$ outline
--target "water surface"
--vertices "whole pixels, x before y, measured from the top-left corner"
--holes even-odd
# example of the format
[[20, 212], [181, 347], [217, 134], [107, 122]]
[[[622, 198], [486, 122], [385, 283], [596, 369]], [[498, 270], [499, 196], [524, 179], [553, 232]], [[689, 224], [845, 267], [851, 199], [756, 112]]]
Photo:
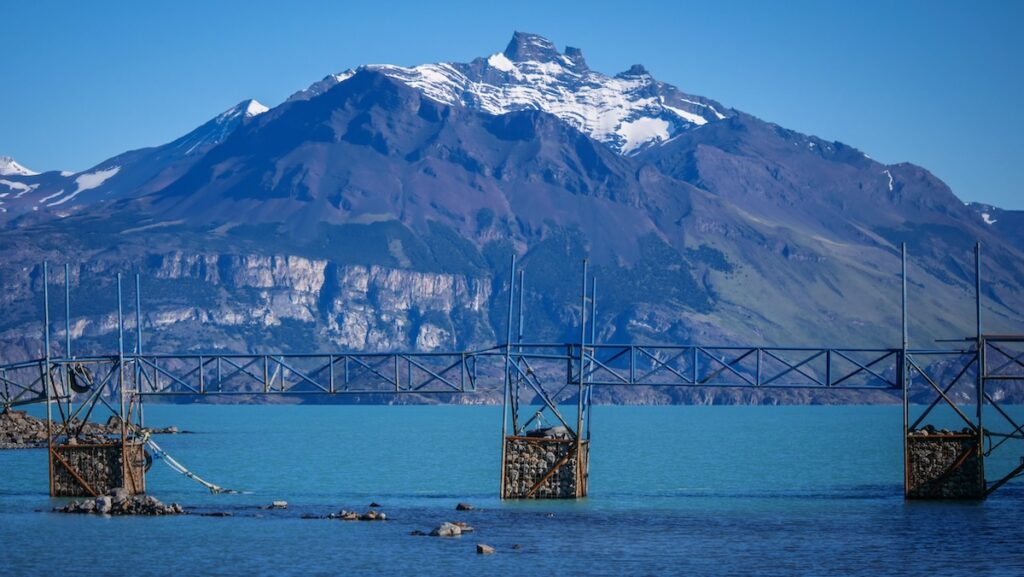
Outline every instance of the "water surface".
[[[44, 451], [0, 451], [0, 555], [10, 575], [330, 575], [349, 572], [384, 575], [426, 574], [689, 575], [1024, 575], [1024, 484], [1012, 483], [984, 503], [908, 503], [903, 501], [899, 407], [594, 407], [589, 498], [578, 501], [501, 502], [497, 497], [500, 450], [500, 408], [444, 406], [146, 406], [146, 419], [152, 426], [173, 424], [198, 434], [158, 437], [160, 444], [185, 465], [217, 484], [246, 491], [240, 495], [212, 495], [157, 461], [146, 479], [151, 495], [199, 510], [233, 512], [233, 517], [105, 518], [41, 513], [65, 501], [48, 497]], [[299, 519], [303, 513], [326, 514], [343, 508], [365, 510], [371, 501], [380, 502], [392, 520], [382, 524]], [[428, 530], [445, 520], [466, 520], [478, 531], [454, 540], [409, 536], [410, 530]], [[482, 558], [473, 552], [478, 541], [498, 548], [498, 554]], [[1020, 456], [1007, 453], [989, 469], [1007, 470]], [[260, 508], [274, 500], [288, 500], [288, 511], [269, 511]], [[455, 513], [458, 501], [471, 501], [479, 511]]]

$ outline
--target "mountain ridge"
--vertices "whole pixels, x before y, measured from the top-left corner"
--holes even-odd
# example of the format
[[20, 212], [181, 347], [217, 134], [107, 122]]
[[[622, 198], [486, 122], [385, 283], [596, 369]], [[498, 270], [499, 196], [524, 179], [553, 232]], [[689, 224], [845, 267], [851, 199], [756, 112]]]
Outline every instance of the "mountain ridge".
[[[1009, 230], [990, 224], [929, 172], [911, 164], [880, 164], [852, 146], [804, 135], [657, 82], [639, 65], [616, 78], [589, 71], [580, 49], [558, 50], [533, 35], [516, 34], [506, 51], [461, 64], [402, 67], [370, 65], [325, 78], [267, 111], [245, 118], [246, 100], [238, 123], [198, 154], [188, 155], [190, 136], [141, 152], [154, 163], [135, 162], [141, 183], [94, 203], [87, 190], [61, 218], [27, 215], [6, 222], [3, 286], [9, 317], [0, 324], [0, 342], [10, 351], [39, 347], [19, 326], [31, 322], [39, 260], [72, 260], [75, 283], [100, 275], [89, 291], [110, 290], [110, 273], [132, 266], [156, 280], [148, 322], [161, 328], [164, 350], [194, 350], [198, 338], [238, 351], [266, 345], [289, 350], [431, 350], [489, 345], [505, 330], [501, 292], [507, 290], [507, 258], [515, 253], [528, 276], [529, 334], [539, 340], [571, 340], [578, 320], [576, 266], [585, 257], [601, 282], [598, 337], [601, 341], [748, 344], [882, 346], [899, 341], [899, 246], [907, 242], [911, 252], [912, 338], [916, 341], [971, 333], [972, 244], [983, 241], [986, 326], [1010, 331], [1021, 326], [1024, 295], [1024, 252]], [[670, 138], [652, 137], [633, 149], [618, 131], [640, 119], [678, 122]], [[109, 304], [98, 291], [90, 304], [88, 342], [101, 343]], [[566, 112], [600, 91], [614, 104], [568, 119]], [[578, 92], [553, 109], [543, 93], [551, 86]], [[668, 109], [677, 98], [690, 100], [688, 114], [704, 114], [699, 125]], [[94, 188], [97, 194], [126, 178], [122, 168]], [[600, 79], [616, 89], [587, 86], [579, 78]], [[701, 399], [680, 393], [676, 401]]]

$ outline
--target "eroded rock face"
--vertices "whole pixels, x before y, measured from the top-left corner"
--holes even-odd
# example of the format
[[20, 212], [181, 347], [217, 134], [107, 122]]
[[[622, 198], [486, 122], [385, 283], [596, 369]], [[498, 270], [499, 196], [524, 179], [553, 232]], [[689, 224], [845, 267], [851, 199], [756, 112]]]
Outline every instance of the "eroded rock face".
[[[487, 315], [493, 280], [486, 274], [452, 274], [363, 265], [335, 265], [332, 261], [285, 254], [273, 255], [170, 252], [147, 255], [143, 270], [143, 323], [162, 337], [179, 333], [194, 346], [211, 346], [194, 340], [198, 331], [220, 330], [240, 342], [234, 348], [246, 350], [254, 344], [245, 331], [261, 332], [280, 349], [313, 350], [450, 350], [494, 340]], [[97, 259], [73, 268], [71, 278], [73, 294], [88, 291], [97, 297], [78, 297], [107, 305], [103, 297], [114, 292], [109, 270], [119, 270], [121, 263]], [[99, 340], [112, 336], [118, 329], [116, 310], [78, 310], [71, 329], [73, 339]], [[30, 323], [0, 331], [0, 341], [16, 341], [19, 336], [33, 331]], [[125, 317], [126, 330], [134, 330], [134, 314]], [[55, 338], [63, 338], [63, 326], [55, 327]], [[100, 284], [82, 286], [90, 278], [99, 278]], [[284, 336], [267, 333], [267, 329], [287, 331]], [[230, 343], [219, 342], [219, 346], [233, 347]], [[29, 293], [20, 297], [30, 301]]]

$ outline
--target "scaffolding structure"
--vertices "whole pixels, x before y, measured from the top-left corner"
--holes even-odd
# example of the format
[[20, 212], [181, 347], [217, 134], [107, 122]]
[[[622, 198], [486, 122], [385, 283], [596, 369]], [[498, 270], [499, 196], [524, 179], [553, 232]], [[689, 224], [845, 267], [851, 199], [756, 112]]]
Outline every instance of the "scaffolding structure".
[[[513, 256], [509, 271], [505, 343], [481, 349], [453, 352], [254, 354], [221, 353], [157, 354], [143, 351], [142, 278], [135, 274], [134, 343], [127, 349], [121, 274], [117, 276], [117, 352], [107, 355], [75, 355], [72, 350], [70, 272], [65, 264], [65, 342], [60, 355], [52, 354], [48, 264], [43, 263], [43, 358], [0, 366], [0, 408], [46, 403], [51, 495], [99, 495], [118, 485], [138, 494], [145, 491], [146, 456], [143, 399], [235, 396], [253, 399], [268, 395], [375, 399], [397, 395], [431, 395], [450, 400], [462, 395], [502, 394], [500, 495], [504, 498], [579, 498], [587, 495], [591, 439], [591, 411], [594, 389], [609, 387], [711, 387], [765, 389], [880, 390], [903, 395], [904, 496], [908, 499], [982, 499], [1024, 472], [1024, 463], [1001, 472], [986, 471], [986, 459], [1024, 439], [1024, 424], [1018, 423], [989, 391], [989, 384], [1024, 380], [1024, 336], [983, 334], [981, 311], [981, 244], [975, 247], [976, 334], [963, 340], [941, 342], [942, 348], [910, 348], [908, 334], [906, 246], [902, 250], [902, 344], [891, 348], [789, 347], [598, 343], [597, 282], [583, 261], [579, 306], [579, 341], [570, 343], [532, 343], [524, 341], [526, 281]], [[919, 414], [911, 398], [915, 389], [934, 396]], [[953, 414], [961, 428], [952, 430], [939, 416]], [[100, 430], [94, 425], [108, 415], [107, 426]]]

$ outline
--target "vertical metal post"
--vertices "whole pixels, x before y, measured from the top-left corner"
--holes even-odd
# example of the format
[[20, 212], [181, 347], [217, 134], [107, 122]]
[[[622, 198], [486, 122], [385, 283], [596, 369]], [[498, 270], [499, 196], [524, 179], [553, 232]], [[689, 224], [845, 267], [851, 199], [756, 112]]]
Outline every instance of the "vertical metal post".
[[521, 270], [519, 272], [519, 291], [518, 326], [517, 343], [522, 343], [524, 335], [524, 306], [525, 294], [524, 289], [525, 281], [524, 279], [525, 271]]
[[69, 264], [65, 263], [64, 268], [65, 290], [65, 323], [66, 327], [65, 344], [65, 355], [69, 360], [72, 356], [71, 345], [70, 320], [70, 279]]
[[578, 382], [578, 407], [576, 431], [576, 466], [575, 485], [576, 497], [581, 497], [581, 483], [583, 475], [581, 469], [583, 461], [582, 449], [583, 443], [584, 392], [584, 378], [586, 353], [587, 299], [587, 276], [588, 260], [584, 258], [583, 265], [581, 291], [581, 331]]
[[509, 280], [509, 290], [506, 333], [504, 374], [503, 397], [501, 423], [501, 464], [500, 487], [501, 500], [506, 498], [506, 461], [507, 429], [509, 397], [511, 391], [510, 372], [513, 311], [513, 303], [515, 283], [516, 258], [514, 252], [511, 257]]
[[909, 340], [908, 333], [908, 311], [907, 288], [907, 250], [906, 243], [902, 243], [901, 248], [901, 272], [902, 294], [901, 316], [902, 318], [902, 343], [901, 347], [905, 352], [908, 347]]
[[906, 243], [901, 243], [901, 318], [902, 326], [901, 349], [897, 369], [902, 391], [902, 415], [903, 419], [902, 432], [904, 472], [904, 494], [905, 498], [909, 495], [910, 485], [909, 438], [909, 372], [907, 352], [908, 348], [908, 311], [907, 288], [907, 250]]
[[125, 396], [124, 369], [124, 329], [123, 306], [122, 273], [117, 273], [117, 302], [118, 324], [118, 370], [119, 408], [119, 418], [121, 426], [122, 482], [127, 481], [130, 474], [126, 445], [127, 430]]
[[335, 376], [335, 359], [333, 355], [328, 356], [329, 364], [329, 389], [331, 394], [334, 394], [336, 391]]
[[[70, 277], [69, 264], [65, 262], [64, 269], [65, 291], [65, 357], [70, 360], [72, 357], [72, 345], [70, 327], [70, 319], [71, 315], [70, 302]], [[67, 414], [72, 415], [72, 392], [69, 385], [70, 381], [71, 365], [67, 363], [64, 377], [69, 386], [66, 386], [67, 404]]]
[[143, 337], [142, 321], [141, 310], [141, 279], [138, 273], [135, 275], [136, 293], [136, 316], [136, 352], [138, 355], [142, 355]]
[[[519, 301], [519, 314], [517, 342], [520, 345], [517, 350], [519, 355], [515, 361], [518, 368], [522, 363], [522, 356], [523, 351], [522, 344], [524, 336], [524, 330], [525, 316], [524, 312], [525, 302], [525, 270], [519, 270], [519, 289], [518, 293]], [[513, 432], [517, 431], [519, 427], [518, 420], [520, 387], [523, 379], [521, 372], [517, 370], [515, 376], [514, 382], [510, 382], [511, 389], [509, 401], [511, 408], [511, 424]]]
[[[138, 424], [140, 428], [143, 424], [143, 418], [142, 397], [138, 394], [141, 387], [142, 378], [141, 377], [142, 366], [139, 358], [143, 353], [143, 333], [141, 307], [141, 278], [139, 273], [135, 274], [135, 289], [136, 295], [135, 309], [136, 323], [136, 356], [133, 374], [135, 381], [136, 399], [138, 403]], [[203, 369], [200, 363], [200, 376], [202, 376]]]
[[983, 426], [983, 412], [985, 389], [984, 373], [985, 369], [985, 343], [982, 330], [981, 292], [982, 288], [981, 265], [981, 241], [975, 244], [975, 297], [977, 365], [976, 386], [976, 413], [978, 437], [978, 458], [982, 467], [984, 456], [983, 444], [985, 438]]
[[[592, 358], [590, 372], [588, 379], [588, 385], [586, 390], [587, 397], [586, 410], [587, 408], [586, 423], [586, 438], [589, 442], [591, 435], [592, 393], [593, 388], [592, 384], [594, 363], [593, 360], [596, 355], [596, 348], [592, 348]], [[596, 314], [597, 282], [596, 277], [592, 278], [591, 303], [591, 343], [592, 347], [596, 347]]]
[[48, 273], [48, 262], [43, 262], [43, 318], [44, 366], [42, 380], [45, 391], [46, 399], [48, 459], [50, 495], [54, 496], [56, 492], [54, 483], [53, 452], [52, 402], [53, 398], [51, 371], [51, 362], [49, 325], [50, 319], [49, 314]]

